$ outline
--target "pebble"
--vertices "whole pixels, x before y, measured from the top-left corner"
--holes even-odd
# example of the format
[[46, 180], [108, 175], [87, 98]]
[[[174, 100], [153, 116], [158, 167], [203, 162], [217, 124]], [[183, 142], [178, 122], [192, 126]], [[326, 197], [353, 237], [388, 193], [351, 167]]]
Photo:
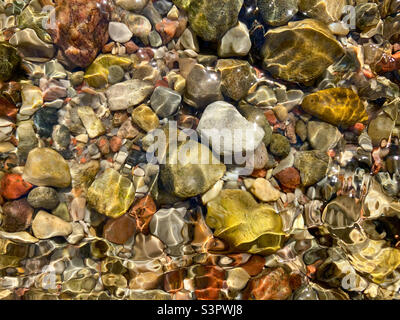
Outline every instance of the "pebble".
[[273, 110], [278, 120], [282, 122], [286, 121], [288, 118], [288, 109], [281, 105], [278, 105], [274, 107]]
[[126, 214], [118, 218], [108, 220], [104, 227], [103, 234], [104, 238], [114, 243], [119, 244], [123, 244], [127, 242], [135, 233], [136, 229], [136, 224], [135, 220], [131, 217]]
[[80, 106], [77, 111], [78, 115], [87, 131], [89, 138], [93, 139], [104, 134], [106, 130], [102, 122], [97, 116], [91, 106]]
[[150, 82], [134, 79], [123, 82], [115, 84], [111, 86], [106, 90], [106, 94], [108, 99], [109, 107], [111, 111], [124, 110], [137, 105], [143, 102], [153, 91], [153, 86]]
[[84, 79], [84, 72], [82, 71], [78, 71], [73, 73], [72, 72], [70, 80], [72, 85], [75, 87], [81, 85]]
[[59, 202], [58, 195], [55, 189], [48, 187], [38, 187], [30, 191], [28, 196], [27, 199], [30, 205], [34, 208], [40, 208], [48, 210], [52, 210], [54, 209], [58, 206]]
[[12, 200], [17, 199], [23, 196], [28, 193], [28, 192], [33, 186], [22, 178], [21, 175], [13, 173], [8, 173], [3, 176], [0, 181], [1, 191], [0, 195], [7, 199]]
[[[122, 176], [116, 171], [114, 169], [108, 168], [99, 176], [95, 180], [88, 189], [87, 198], [88, 204], [98, 212], [113, 218], [117, 218], [125, 213], [133, 202], [135, 191], [132, 182], [127, 178]], [[111, 188], [108, 186], [114, 186]]]
[[29, 152], [27, 160], [24, 168], [23, 177], [24, 180], [36, 186], [50, 186], [60, 188], [64, 188], [70, 186], [71, 182], [71, 177], [68, 165], [64, 158], [55, 150], [48, 148], [35, 148]]
[[176, 113], [180, 104], [181, 104], [182, 98], [180, 94], [172, 89], [159, 86], [154, 91], [152, 95], [150, 100], [150, 104], [155, 113], [161, 118], [166, 118]]
[[17, 232], [25, 230], [31, 225], [32, 218], [34, 213], [34, 209], [29, 205], [28, 201], [24, 197], [24, 199], [17, 200], [9, 202], [6, 202], [3, 206], [3, 217], [2, 228], [7, 232]]
[[271, 142], [269, 146], [269, 149], [272, 154], [278, 157], [283, 158], [287, 157], [289, 155], [290, 151], [290, 144], [288, 139], [284, 136], [280, 134], [276, 134], [274, 133], [271, 138]]
[[297, 171], [294, 167], [291, 167], [284, 169], [275, 174], [276, 179], [278, 180], [284, 192], [293, 192], [300, 184], [300, 175], [298, 169]]
[[245, 24], [239, 21], [238, 25], [232, 28], [224, 34], [218, 45], [218, 56], [222, 58], [241, 56], [239, 57], [245, 56], [248, 54], [251, 48], [251, 42], [250, 38], [249, 31]]
[[40, 210], [36, 215], [32, 222], [32, 230], [35, 237], [39, 239], [49, 239], [57, 236], [61, 236], [66, 237], [72, 233], [72, 225], [58, 217], [48, 213], [46, 211]]
[[126, 10], [134, 11], [135, 12], [140, 12], [147, 4], [149, 0], [116, 0], [116, 4]]
[[298, 7], [297, 0], [259, 0], [258, 5], [259, 9], [264, 22], [272, 26], [280, 26], [286, 24], [298, 11]]
[[[233, 105], [223, 101], [219, 101], [209, 105], [204, 111], [197, 128], [204, 141], [211, 141], [212, 146], [212, 150], [218, 154], [230, 155], [237, 152], [248, 151], [254, 151], [260, 144], [264, 136], [264, 131], [259, 127], [246, 120], [237, 110]], [[222, 143], [221, 140], [222, 135], [226, 139], [230, 139]], [[239, 139], [235, 139], [235, 137], [240, 137]]]
[[128, 13], [125, 17], [123, 21], [127, 25], [129, 29], [132, 33], [134, 37], [138, 37], [143, 39], [148, 37], [152, 29], [152, 26], [150, 22], [145, 16], [132, 13]]
[[54, 124], [55, 126], [58, 122], [58, 110], [54, 108], [41, 108], [35, 113], [33, 118], [35, 126], [37, 130], [37, 133], [42, 137], [49, 137], [52, 135]]
[[380, 145], [383, 139], [384, 140], [388, 141], [389, 137], [391, 134], [395, 124], [393, 120], [388, 116], [384, 114], [382, 114], [370, 121], [368, 128], [368, 134], [371, 139], [372, 143], [374, 147], [380, 146]]
[[151, 108], [146, 105], [141, 105], [133, 110], [132, 113], [132, 120], [134, 124], [135, 124], [142, 129], [147, 132], [151, 131], [155, 129], [159, 126], [159, 120], [157, 116], [153, 111]]
[[308, 141], [309, 141], [312, 148], [318, 150], [326, 151], [335, 147], [339, 141], [342, 136], [339, 130], [335, 127], [327, 123], [315, 121], [309, 121], [307, 124]]
[[110, 22], [108, 27], [108, 31], [109, 35], [112, 40], [120, 43], [124, 43], [129, 41], [132, 38], [133, 34], [128, 27], [128, 26], [123, 23], [115, 22]]
[[121, 66], [115, 65], [113, 65], [108, 68], [108, 79], [107, 77], [108, 83], [112, 85], [122, 81], [123, 80], [125, 76], [125, 72], [123, 68]]
[[267, 180], [262, 178], [257, 178], [252, 184], [250, 188], [251, 193], [258, 199], [262, 201], [267, 202], [277, 201], [280, 197], [280, 191], [274, 188], [271, 183]]
[[319, 151], [304, 151], [295, 153], [295, 158], [294, 165], [296, 169], [300, 172], [301, 181], [302, 185], [306, 187], [313, 185], [323, 179], [326, 175], [328, 167], [329, 160], [329, 156], [325, 152]]

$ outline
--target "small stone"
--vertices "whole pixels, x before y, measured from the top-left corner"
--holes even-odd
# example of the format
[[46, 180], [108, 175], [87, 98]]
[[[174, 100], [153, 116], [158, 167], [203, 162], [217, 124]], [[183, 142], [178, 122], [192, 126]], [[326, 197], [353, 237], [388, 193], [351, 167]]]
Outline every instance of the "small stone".
[[55, 126], [52, 134], [52, 138], [54, 142], [54, 147], [57, 149], [66, 149], [69, 145], [71, 141], [71, 135], [69, 130], [66, 126], [62, 125], [59, 125]]
[[104, 227], [103, 233], [103, 237], [111, 242], [118, 244], [123, 244], [127, 242], [135, 233], [136, 229], [136, 224], [135, 220], [131, 217], [126, 214], [118, 218], [108, 220]]
[[265, 23], [274, 26], [278, 26], [285, 25], [298, 11], [297, 0], [260, 0], [258, 3], [259, 10]]
[[280, 197], [280, 191], [274, 188], [271, 183], [267, 180], [262, 178], [257, 178], [254, 182], [250, 188], [250, 192], [258, 199], [262, 201], [267, 202], [277, 201]]
[[22, 199], [10, 202], [6, 202], [3, 206], [3, 221], [1, 226], [5, 231], [10, 232], [15, 232], [22, 231], [28, 228], [31, 224], [33, 214], [34, 210], [29, 204], [26, 199]]
[[268, 161], [268, 152], [264, 142], [263, 144], [263, 142], [255, 149], [254, 154], [254, 158], [252, 155], [249, 160], [248, 158], [247, 166], [253, 167], [255, 170], [264, 168]]
[[284, 300], [288, 299], [292, 292], [289, 281], [289, 276], [285, 270], [281, 267], [276, 268], [269, 268], [259, 276], [250, 280], [248, 286], [245, 291], [244, 295], [244, 299], [255, 300]]
[[302, 185], [306, 187], [313, 185], [323, 179], [326, 175], [327, 170], [330, 157], [325, 152], [319, 151], [303, 151], [295, 153], [295, 159], [294, 164], [295, 168], [299, 170], [300, 174], [301, 180]]
[[30, 205], [35, 208], [40, 208], [49, 210], [53, 210], [54, 209], [58, 206], [59, 202], [58, 196], [56, 190], [52, 188], [46, 187], [37, 187], [30, 192], [27, 199]]
[[6, 43], [1, 43], [0, 46], [0, 81], [6, 81], [10, 80], [15, 73], [20, 63], [21, 59], [17, 52], [17, 50], [12, 46]]
[[197, 108], [203, 108], [213, 102], [220, 100], [224, 100], [221, 91], [221, 77], [219, 73], [205, 68], [205, 67], [197, 63], [192, 69], [187, 77], [186, 82], [186, 91], [184, 97], [184, 101], [191, 106]]
[[276, 174], [275, 175], [276, 178], [279, 182], [284, 192], [294, 192], [294, 190], [301, 184], [299, 171], [297, 170], [293, 167], [289, 167], [289, 168], [284, 169]]
[[383, 139], [384, 140], [388, 141], [389, 138], [395, 126], [395, 122], [387, 115], [386, 114], [382, 114], [370, 121], [368, 128], [368, 134], [371, 139], [373, 145], [376, 147], [380, 146], [380, 145]]
[[148, 1], [149, 0], [116, 0], [116, 4], [126, 10], [132, 11], [139, 12], [147, 5]]
[[10, 240], [16, 243], [29, 244], [36, 243], [40, 240], [31, 235], [27, 232], [23, 231], [17, 232], [10, 232], [0, 231], [0, 238]]
[[135, 219], [136, 223], [136, 229], [142, 233], [148, 234], [149, 230], [149, 224], [153, 216], [157, 210], [156, 205], [153, 199], [150, 195], [146, 195], [146, 196], [136, 201], [130, 209], [129, 214]]
[[39, 136], [48, 138], [52, 135], [54, 124], [55, 126], [58, 122], [58, 110], [54, 108], [40, 108], [34, 115], [33, 119]]
[[79, 85], [82, 84], [82, 83], [84, 79], [84, 72], [82, 71], [78, 71], [71, 74], [70, 82], [74, 87]]
[[145, 131], [148, 132], [155, 129], [159, 126], [159, 120], [157, 116], [150, 107], [149, 107], [145, 105], [141, 105], [133, 110], [132, 113], [132, 120], [134, 124], [135, 124]]
[[271, 141], [269, 148], [270, 152], [274, 155], [281, 158], [284, 158], [288, 156], [290, 152], [290, 144], [288, 139], [284, 136], [280, 134], [272, 134]]
[[257, 80], [256, 74], [254, 70], [248, 62], [246, 61], [231, 59], [220, 59], [217, 63], [216, 68], [221, 74], [221, 87], [223, 94], [233, 99], [234, 100], [238, 101], [246, 97], [248, 92], [250, 88]]
[[23, 84], [22, 87], [21, 91], [22, 105], [19, 112], [22, 115], [30, 116], [34, 114], [43, 104], [43, 99], [42, 92], [39, 87], [34, 86], [29, 84]]
[[[140, 131], [136, 126], [133, 126], [131, 119], [129, 119], [125, 121], [120, 127], [117, 134], [121, 139], [133, 139], [139, 135]], [[105, 149], [106, 150], [102, 151], [102, 154], [106, 154], [109, 152], [105, 153], [103, 153], [107, 150]]]
[[32, 223], [32, 230], [35, 237], [39, 239], [49, 239], [53, 237], [60, 236], [66, 237], [72, 233], [72, 225], [69, 223], [53, 215], [41, 210], [36, 215]]
[[274, 112], [279, 121], [283, 122], [287, 120], [288, 118], [288, 109], [281, 105], [278, 105], [273, 108], [273, 110]]
[[178, 42], [184, 49], [188, 49], [198, 52], [200, 51], [198, 41], [196, 36], [190, 28], [187, 28], [182, 34], [178, 41]]
[[[173, 153], [168, 155], [167, 163], [161, 169], [161, 180], [166, 190], [180, 198], [187, 198], [196, 196], [209, 190], [216, 182], [222, 178], [226, 170], [226, 166], [218, 161], [207, 147], [192, 140], [181, 144]], [[182, 160], [182, 154], [186, 154], [186, 158]]]
[[187, 12], [190, 25], [194, 32], [206, 41], [215, 41], [222, 37], [228, 30], [237, 24], [239, 12], [243, 4], [243, 0], [173, 0], [174, 4]]
[[88, 106], [80, 106], [77, 111], [78, 113], [79, 118], [81, 119], [82, 123], [86, 129], [89, 136], [92, 139], [102, 135], [106, 132], [106, 130], [103, 124], [100, 119], [99, 120], [97, 116], [92, 108]]
[[[205, 141], [211, 141], [213, 151], [219, 154], [231, 155], [234, 153], [245, 151], [254, 151], [260, 144], [264, 136], [264, 131], [258, 126], [246, 120], [237, 110], [233, 105], [223, 101], [219, 101], [209, 105], [205, 110], [201, 118], [197, 129]], [[221, 141], [222, 136], [225, 141]]]
[[150, 22], [145, 16], [132, 13], [128, 13], [123, 20], [123, 22], [127, 25], [129, 29], [132, 33], [134, 37], [144, 38], [148, 37], [152, 29], [152, 26]]
[[356, 11], [356, 25], [358, 29], [362, 31], [366, 31], [371, 28], [375, 27], [378, 23], [381, 17], [380, 14], [378, 4], [374, 3], [361, 3], [363, 4], [358, 4], [355, 9]]
[[358, 122], [364, 123], [369, 119], [364, 105], [357, 94], [353, 90], [345, 88], [330, 88], [328, 89], [322, 90], [307, 96], [303, 99], [302, 106], [303, 110], [320, 119], [333, 125], [347, 127], [351, 126]]
[[116, 42], [123, 43], [127, 42], [132, 38], [133, 34], [129, 29], [126, 24], [118, 22], [110, 22], [108, 27], [108, 31], [111, 39]]
[[244, 117], [249, 121], [256, 124], [261, 127], [264, 131], [265, 134], [263, 140], [265, 146], [268, 146], [270, 143], [273, 131], [265, 116], [263, 111], [251, 105], [243, 105], [239, 106], [239, 110]]
[[111, 151], [115, 153], [119, 151], [122, 145], [122, 140], [121, 138], [117, 136], [113, 136], [110, 140], [110, 145]]
[[151, 97], [150, 103], [152, 108], [160, 118], [166, 118], [176, 113], [177, 110], [182, 100], [182, 98], [180, 94], [172, 89], [159, 86], [154, 91]]
[[72, 221], [68, 208], [67, 204], [65, 202], [61, 202], [52, 212], [52, 214], [62, 219], [67, 222], [71, 222]]
[[24, 168], [23, 179], [26, 181], [38, 186], [49, 186], [63, 188], [70, 186], [71, 182], [71, 177], [68, 165], [64, 158], [54, 150], [49, 148], [36, 148], [31, 150], [29, 154]]
[[372, 152], [373, 150], [372, 140], [369, 136], [367, 132], [362, 132], [358, 139], [358, 142], [362, 149], [367, 152]]
[[66, 239], [68, 243], [74, 245], [74, 244], [78, 244], [85, 236], [85, 232], [83, 227], [81, 223], [77, 222], [73, 222], [75, 223], [72, 223], [72, 232]]
[[303, 142], [306, 141], [308, 134], [307, 130], [307, 126], [305, 122], [301, 120], [299, 120], [296, 122], [296, 126], [295, 129], [296, 133], [300, 138]]
[[112, 85], [122, 81], [124, 79], [125, 73], [124, 69], [121, 67], [117, 65], [113, 65], [108, 68], [108, 83]]
[[239, 291], [245, 288], [246, 284], [250, 278], [249, 274], [242, 268], [240, 266], [239, 268], [235, 268], [228, 271], [228, 275], [226, 280], [228, 288], [231, 290]]
[[150, 82], [146, 81], [138, 80], [134, 79], [123, 82], [111, 86], [105, 91], [108, 99], [110, 111], [124, 110], [137, 105], [143, 102], [153, 91], [154, 87]]
[[309, 121], [307, 124], [308, 140], [313, 149], [324, 151], [334, 148], [337, 144], [342, 136], [337, 128], [329, 124], [323, 122], [313, 121]]
[[125, 213], [133, 202], [135, 197], [135, 188], [129, 179], [120, 175], [115, 169], [108, 168], [98, 177], [96, 179], [88, 189], [87, 198], [88, 204], [100, 213], [108, 216], [112, 218], [117, 218]]
[[308, 16], [319, 20], [325, 23], [329, 23], [331, 22], [338, 21], [341, 17], [343, 15], [346, 4], [346, 0], [299, 0], [298, 4], [300, 11], [304, 13]]
[[220, 41], [218, 47], [218, 56], [224, 58], [238, 56], [246, 56], [249, 52], [251, 48], [251, 42], [250, 38], [249, 31], [245, 24], [241, 22], [236, 26], [227, 31]]
[[273, 89], [266, 86], [261, 86], [257, 88], [256, 92], [250, 94], [246, 97], [246, 101], [251, 104], [259, 107], [276, 105], [275, 104], [277, 103], [277, 99], [275, 93]]
[[4, 175], [1, 179], [0, 183], [1, 189], [0, 194], [5, 198], [11, 200], [17, 199], [28, 193], [28, 192], [33, 186], [22, 178], [21, 175], [10, 173]]

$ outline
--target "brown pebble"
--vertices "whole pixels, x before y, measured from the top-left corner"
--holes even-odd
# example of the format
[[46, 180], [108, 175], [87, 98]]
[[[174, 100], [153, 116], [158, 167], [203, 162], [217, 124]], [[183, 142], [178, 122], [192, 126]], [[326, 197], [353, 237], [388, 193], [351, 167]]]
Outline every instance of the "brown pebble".
[[118, 244], [123, 244], [127, 242], [134, 234], [136, 230], [136, 224], [135, 220], [128, 215], [124, 215], [118, 218], [108, 220], [104, 227], [103, 231], [103, 235], [105, 239], [109, 240], [111, 242]]
[[10, 232], [17, 232], [22, 231], [28, 228], [32, 222], [32, 218], [34, 210], [29, 204], [26, 198], [14, 201], [5, 203], [3, 207], [3, 212], [4, 218], [2, 226], [5, 231]]
[[112, 151], [113, 152], [115, 153], [119, 151], [122, 145], [122, 140], [121, 138], [117, 136], [113, 136], [110, 140], [110, 147]]

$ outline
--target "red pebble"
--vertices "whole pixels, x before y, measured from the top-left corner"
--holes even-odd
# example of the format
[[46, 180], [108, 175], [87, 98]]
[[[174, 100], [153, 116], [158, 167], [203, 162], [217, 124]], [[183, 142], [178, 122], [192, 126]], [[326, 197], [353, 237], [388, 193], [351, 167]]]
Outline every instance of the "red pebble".
[[254, 255], [244, 264], [240, 266], [251, 276], [255, 276], [259, 274], [264, 268], [265, 262], [266, 262], [264, 257], [258, 255]]
[[264, 114], [268, 121], [271, 126], [275, 125], [278, 121], [273, 111], [271, 110], [267, 110]]
[[292, 167], [284, 169], [274, 176], [278, 179], [278, 180], [284, 192], [293, 192], [300, 184], [300, 175], [298, 171], [298, 170], [293, 167]]
[[133, 41], [128, 41], [128, 42], [124, 44], [125, 48], [126, 48], [126, 52], [127, 54], [131, 54], [137, 52], [139, 48]]
[[159, 32], [163, 40], [163, 44], [167, 43], [173, 39], [176, 33], [177, 29], [179, 25], [179, 22], [177, 21], [170, 20], [166, 18], [165, 17], [162, 21], [156, 24], [156, 28], [157, 32]]
[[113, 152], [115, 153], [119, 151], [122, 145], [122, 140], [121, 138], [117, 136], [113, 136], [110, 140], [110, 147], [112, 151]]
[[1, 183], [1, 195], [5, 198], [11, 200], [17, 199], [21, 197], [26, 194], [31, 188], [32, 190], [33, 185], [23, 180], [21, 176], [17, 174], [7, 174], [2, 178]]

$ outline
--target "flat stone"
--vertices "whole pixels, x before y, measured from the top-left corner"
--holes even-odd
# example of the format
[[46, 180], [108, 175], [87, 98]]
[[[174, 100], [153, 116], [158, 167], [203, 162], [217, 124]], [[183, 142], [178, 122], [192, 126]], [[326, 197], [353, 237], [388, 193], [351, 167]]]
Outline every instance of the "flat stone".
[[49, 239], [53, 237], [60, 236], [66, 237], [72, 233], [72, 225], [58, 217], [41, 210], [36, 215], [32, 223], [32, 230], [35, 237], [39, 239]]
[[221, 86], [223, 94], [234, 100], [238, 101], [246, 97], [250, 88], [257, 80], [255, 71], [247, 61], [232, 59], [221, 59], [217, 61], [216, 69], [221, 72]]
[[129, 108], [137, 105], [143, 102], [153, 91], [154, 87], [150, 82], [135, 79], [122, 82], [111, 86], [105, 91], [108, 99], [110, 111], [125, 110]]
[[280, 191], [272, 186], [272, 184], [267, 180], [263, 178], [257, 178], [254, 182], [250, 188], [250, 192], [258, 199], [265, 202], [277, 201], [280, 197]]
[[17, 200], [10, 202], [6, 202], [3, 206], [3, 217], [2, 228], [7, 232], [17, 232], [25, 230], [31, 225], [32, 217], [33, 217], [34, 209], [29, 205], [28, 201], [24, 197], [24, 199]]
[[103, 232], [103, 237], [109, 241], [118, 244], [123, 244], [127, 242], [135, 233], [136, 229], [136, 222], [133, 218], [126, 214], [118, 218], [108, 220], [104, 227]]
[[342, 47], [325, 24], [313, 19], [307, 19], [290, 23], [286, 26], [275, 28], [268, 31], [265, 36], [265, 43], [262, 49], [263, 65], [264, 69], [271, 73], [273, 77], [279, 78], [283, 80], [307, 84], [321, 75], [333, 63], [343, 56], [344, 52]]
[[[243, 151], [254, 151], [260, 144], [264, 136], [264, 132], [261, 128], [246, 120], [237, 110], [233, 105], [223, 101], [219, 101], [209, 105], [205, 110], [201, 118], [197, 129], [205, 141], [211, 141], [213, 151], [219, 154], [231, 155], [234, 153], [240, 153]], [[224, 138], [225, 142], [221, 141], [221, 138]]]
[[35, 208], [41, 208], [49, 210], [53, 210], [54, 209], [58, 206], [59, 202], [58, 195], [55, 189], [48, 187], [38, 187], [30, 191], [30, 192], [27, 199], [30, 205]]
[[106, 130], [103, 124], [100, 119], [99, 120], [97, 116], [92, 108], [88, 106], [80, 106], [77, 111], [78, 113], [79, 118], [81, 119], [82, 123], [86, 129], [89, 136], [92, 139], [102, 135], [105, 134]]
[[116, 42], [123, 43], [127, 42], [132, 38], [133, 34], [129, 29], [127, 25], [123, 23], [117, 22], [110, 22], [108, 27], [108, 31], [111, 39]]
[[248, 28], [244, 23], [240, 22], [234, 27], [227, 31], [220, 41], [218, 47], [218, 56], [223, 58], [239, 56], [246, 56], [249, 52], [251, 48], [251, 42]]
[[23, 84], [22, 87], [21, 91], [22, 105], [19, 111], [20, 114], [23, 115], [30, 116], [34, 114], [43, 104], [43, 99], [42, 92], [39, 87], [34, 86], [29, 84]]
[[49, 148], [35, 148], [28, 153], [27, 161], [24, 168], [23, 178], [34, 185], [41, 186], [49, 186], [63, 188], [70, 186], [71, 182], [71, 177], [68, 165], [64, 158], [54, 150]]
[[322, 151], [326, 151], [334, 148], [339, 141], [342, 136], [339, 130], [335, 127], [327, 123], [323, 122], [313, 121], [309, 121], [307, 124], [308, 139], [313, 149], [321, 150]]
[[242, 190], [232, 190], [226, 189], [221, 191], [218, 197], [207, 203], [207, 211], [206, 222], [209, 227], [215, 229], [214, 236], [222, 239], [228, 243], [232, 251], [237, 252], [247, 252], [253, 254], [269, 254], [278, 250], [283, 243], [284, 234], [282, 230], [282, 222], [281, 218], [269, 204], [260, 204], [254, 199], [250, 193]]
[[150, 102], [152, 108], [160, 118], [166, 118], [176, 113], [177, 110], [182, 100], [181, 95], [177, 92], [169, 88], [158, 86], [154, 91], [151, 97]]
[[88, 189], [87, 198], [88, 204], [98, 212], [113, 218], [117, 218], [125, 213], [133, 202], [135, 197], [135, 189], [131, 181], [127, 178], [122, 176], [116, 171], [114, 169], [108, 168], [98, 177], [96, 179]]
[[159, 120], [157, 116], [153, 111], [151, 108], [146, 105], [141, 105], [133, 110], [132, 113], [132, 120], [134, 124], [135, 124], [145, 131], [148, 132], [155, 129], [159, 126]]
[[319, 151], [303, 151], [295, 153], [295, 159], [294, 164], [295, 168], [299, 170], [300, 174], [301, 180], [302, 185], [306, 187], [313, 185], [323, 179], [326, 175], [330, 158], [325, 152]]
[[167, 191], [181, 198], [187, 198], [196, 196], [209, 190], [216, 182], [222, 178], [226, 170], [226, 166], [218, 161], [207, 147], [192, 140], [180, 145], [172, 154], [170, 152], [167, 163], [161, 167], [161, 180]]

